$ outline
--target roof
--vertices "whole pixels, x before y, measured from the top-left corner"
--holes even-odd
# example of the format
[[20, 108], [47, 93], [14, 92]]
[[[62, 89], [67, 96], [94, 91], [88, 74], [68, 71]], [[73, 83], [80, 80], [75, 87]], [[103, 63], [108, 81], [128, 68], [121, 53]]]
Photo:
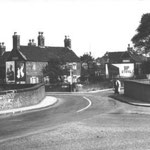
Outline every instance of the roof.
[[108, 64], [108, 68], [110, 69], [108, 69], [110, 74], [113, 75], [119, 75], [119, 68], [110, 64], [109, 66]]
[[79, 62], [80, 60], [78, 56], [71, 50], [65, 47], [46, 47], [42, 48], [35, 46], [20, 46], [20, 50], [19, 51], [23, 57], [27, 60], [31, 61], [35, 61], [46, 62], [53, 58], [53, 59], [57, 58], [62, 59], [67, 62]]
[[132, 52], [134, 53], [130, 52], [130, 55], [134, 61], [139, 62], [146, 61], [147, 59], [148, 58], [142, 55], [140, 55], [134, 52]]
[[106, 60], [104, 61], [107, 62], [109, 61], [109, 63], [121, 63], [124, 58], [125, 61], [125, 59], [129, 60], [127, 59], [137, 62], [141, 62], [146, 60], [147, 58], [144, 56], [140, 55], [133, 51], [120, 51], [118, 52], [108, 52], [102, 57]]
[[0, 55], [0, 66], [6, 65], [5, 64], [5, 63], [11, 52], [9, 51], [5, 52], [4, 53], [1, 57]]
[[117, 63], [119, 61], [121, 57], [125, 52], [109, 52], [108, 55], [110, 64], [111, 63]]

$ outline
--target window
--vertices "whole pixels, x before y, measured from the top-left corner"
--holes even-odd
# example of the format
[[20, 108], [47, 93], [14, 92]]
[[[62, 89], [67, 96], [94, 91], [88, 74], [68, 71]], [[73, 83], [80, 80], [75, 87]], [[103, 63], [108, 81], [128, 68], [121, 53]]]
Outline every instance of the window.
[[77, 70], [77, 64], [75, 63], [72, 64], [72, 69], [75, 70]]

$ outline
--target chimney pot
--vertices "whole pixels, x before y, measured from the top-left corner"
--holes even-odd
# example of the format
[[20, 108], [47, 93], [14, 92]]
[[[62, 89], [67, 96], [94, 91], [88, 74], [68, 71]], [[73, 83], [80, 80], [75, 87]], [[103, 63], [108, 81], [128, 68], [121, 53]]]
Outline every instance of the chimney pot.
[[4, 42], [2, 42], [2, 45], [4, 45]]

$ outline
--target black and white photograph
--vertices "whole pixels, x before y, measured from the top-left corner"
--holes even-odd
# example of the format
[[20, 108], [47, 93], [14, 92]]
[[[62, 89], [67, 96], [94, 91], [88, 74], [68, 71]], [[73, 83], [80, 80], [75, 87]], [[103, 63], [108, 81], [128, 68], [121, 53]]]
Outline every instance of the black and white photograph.
[[1, 22], [0, 27], [0, 150], [150, 150], [150, 0], [0, 0], [0, 18]]

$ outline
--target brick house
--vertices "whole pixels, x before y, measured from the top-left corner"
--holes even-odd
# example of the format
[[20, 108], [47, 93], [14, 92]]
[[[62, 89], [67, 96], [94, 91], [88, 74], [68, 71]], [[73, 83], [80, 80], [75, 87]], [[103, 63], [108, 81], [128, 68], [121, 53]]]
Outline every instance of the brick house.
[[29, 42], [27, 46], [21, 46], [20, 43], [20, 36], [15, 33], [14, 32], [13, 39], [13, 48], [8, 57], [6, 63], [6, 83], [29, 84], [39, 83], [44, 82], [43, 69], [48, 63], [50, 59], [62, 59], [68, 66], [72, 66], [71, 70], [75, 81], [76, 81], [79, 76], [80, 78], [81, 67], [80, 63], [80, 59], [77, 56], [71, 49], [71, 41], [69, 38], [65, 37], [64, 43], [64, 47], [57, 47], [45, 46], [45, 39], [43, 35], [43, 32], [39, 32], [38, 39], [38, 43], [37, 47], [33, 40], [29, 40]]

